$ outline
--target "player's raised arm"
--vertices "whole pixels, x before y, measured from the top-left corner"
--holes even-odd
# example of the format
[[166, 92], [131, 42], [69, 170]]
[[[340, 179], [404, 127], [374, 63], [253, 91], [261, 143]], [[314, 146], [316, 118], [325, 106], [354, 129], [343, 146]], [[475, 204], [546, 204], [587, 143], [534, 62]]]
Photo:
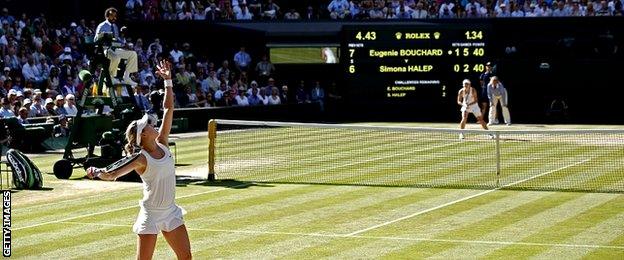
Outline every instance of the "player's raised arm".
[[171, 63], [163, 59], [157, 67], [157, 74], [164, 79], [165, 94], [163, 104], [163, 116], [162, 123], [159, 130], [158, 142], [168, 147], [168, 138], [171, 129], [173, 117], [174, 104], [173, 95], [173, 87], [171, 67]]

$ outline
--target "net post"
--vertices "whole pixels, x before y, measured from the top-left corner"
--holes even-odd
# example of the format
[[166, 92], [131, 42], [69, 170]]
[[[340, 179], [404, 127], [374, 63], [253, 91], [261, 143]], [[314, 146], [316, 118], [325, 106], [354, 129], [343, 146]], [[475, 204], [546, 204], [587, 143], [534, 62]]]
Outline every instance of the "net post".
[[217, 123], [215, 119], [210, 119], [208, 125], [208, 137], [209, 141], [208, 158], [208, 175], [207, 177], [208, 181], [215, 181], [215, 149], [216, 135]]
[[496, 162], [496, 178], [497, 186], [500, 186], [500, 181], [501, 165], [500, 146], [500, 132], [497, 131], [495, 134]]

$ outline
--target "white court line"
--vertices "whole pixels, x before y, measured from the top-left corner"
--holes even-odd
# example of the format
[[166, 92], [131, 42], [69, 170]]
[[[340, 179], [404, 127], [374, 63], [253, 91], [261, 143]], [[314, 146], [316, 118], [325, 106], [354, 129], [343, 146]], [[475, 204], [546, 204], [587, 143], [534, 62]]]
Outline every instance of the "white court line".
[[345, 235], [346, 236], [355, 236], [365, 232], [385, 226], [407, 219], [427, 213], [436, 210], [450, 206], [461, 202], [485, 195], [498, 190], [511, 186], [534, 179], [543, 176], [568, 168], [579, 165], [591, 160], [591, 158], [576, 163], [561, 167], [557, 169], [546, 172], [527, 178], [511, 183], [507, 184], [503, 186], [488, 190], [453, 201], [427, 209], [405, 216], [373, 226], [353, 232]]
[[[113, 209], [105, 211], [92, 213], [58, 220], [46, 222], [28, 226], [15, 228], [12, 230], [19, 230], [37, 227], [45, 225], [63, 222], [77, 219], [87, 217], [104, 214], [134, 208], [139, 205], [134, 205], [121, 208]], [[249, 183], [245, 183], [226, 188], [221, 188], [214, 190], [192, 194], [187, 195], [175, 198], [178, 199], [196, 196], [220, 191], [229, 189], [234, 188], [242, 187], [248, 185], [253, 185], [253, 182]], [[389, 156], [384, 156], [370, 159], [365, 161], [361, 161], [356, 163], [352, 163], [336, 166], [322, 170], [323, 171], [330, 170], [336, 168], [340, 168], [367, 162], [389, 158]], [[447, 144], [425, 148], [426, 149], [415, 150], [404, 153], [405, 154], [420, 152], [448, 146], [458, 144], [456, 143], [450, 143], [452, 144]], [[267, 182], [274, 181], [287, 177], [279, 177], [263, 181], [261, 182]], [[316, 173], [314, 172], [307, 172], [301, 175]]]
[[[342, 234], [307, 233], [291, 232], [264, 231], [244, 230], [205, 229], [199, 228], [189, 228], [187, 225], [187, 230], [192, 231], [199, 231], [221, 233], [257, 234], [264, 235], [283, 235], [302, 236], [317, 237], [340, 238], [354, 238], [373, 239], [386, 240], [409, 241], [436, 242], [451, 243], [474, 244], [503, 245], [537, 246], [550, 247], [584, 248], [605, 249], [624, 249], [624, 246], [597, 245], [585, 244], [570, 244], [548, 243], [517, 242], [507, 241], [470, 240], [454, 239], [442, 239], [420, 238], [397, 237], [383, 236], [364, 236], [360, 235], [350, 236]], [[130, 225], [78, 222], [65, 221], [60, 223], [69, 224], [91, 226], [129, 227], [133, 227]]]
[[[139, 207], [139, 205], [132, 205], [134, 206], [129, 206], [121, 208], [113, 209], [105, 211], [81, 215], [62, 219], [53, 221], [45, 222], [33, 225], [22, 227], [15, 228], [11, 230], [19, 230], [31, 228], [51, 224], [63, 222], [81, 218], [110, 213], [113, 212]], [[242, 187], [248, 185], [254, 185], [251, 183], [245, 183], [225, 188], [220, 188], [213, 190], [192, 194], [187, 195], [178, 197], [175, 199], [179, 199], [186, 198], [206, 194], [220, 191], [235, 188]]]

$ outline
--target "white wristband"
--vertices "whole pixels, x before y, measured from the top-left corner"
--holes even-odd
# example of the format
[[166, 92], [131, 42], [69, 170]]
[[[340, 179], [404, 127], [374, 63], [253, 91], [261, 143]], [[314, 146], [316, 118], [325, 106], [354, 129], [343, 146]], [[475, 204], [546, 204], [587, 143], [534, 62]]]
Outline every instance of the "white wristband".
[[164, 86], [167, 87], [173, 87], [173, 81], [170, 79], [164, 81]]

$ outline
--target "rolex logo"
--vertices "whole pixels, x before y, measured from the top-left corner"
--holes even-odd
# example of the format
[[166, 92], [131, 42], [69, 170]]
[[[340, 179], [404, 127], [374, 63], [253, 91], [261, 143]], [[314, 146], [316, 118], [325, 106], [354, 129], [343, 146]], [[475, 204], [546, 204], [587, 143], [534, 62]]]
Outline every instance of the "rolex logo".
[[439, 32], [434, 32], [434, 37], [436, 40], [440, 38], [441, 33]]
[[397, 40], [401, 40], [402, 38], [402, 33], [401, 32], [397, 32], [395, 35]]

